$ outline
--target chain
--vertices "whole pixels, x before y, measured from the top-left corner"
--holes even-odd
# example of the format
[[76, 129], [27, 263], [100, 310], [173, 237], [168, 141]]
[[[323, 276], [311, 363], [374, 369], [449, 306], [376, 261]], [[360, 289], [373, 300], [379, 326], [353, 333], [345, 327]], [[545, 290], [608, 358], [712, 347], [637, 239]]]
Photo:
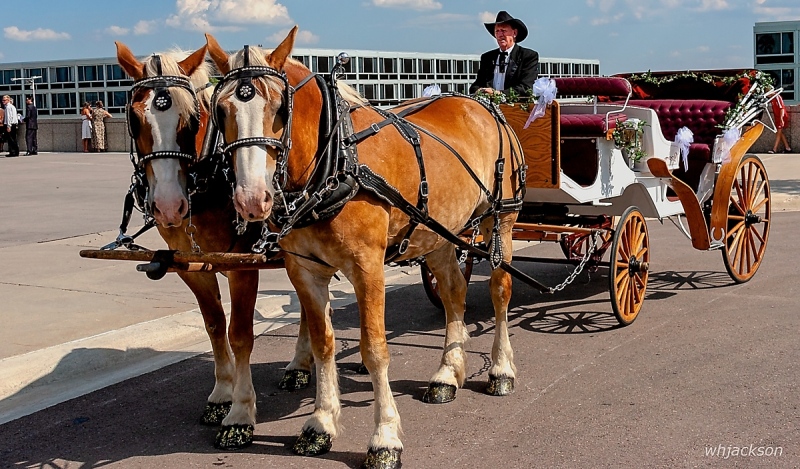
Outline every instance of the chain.
[[594, 231], [590, 237], [590, 244], [587, 248], [586, 253], [583, 258], [572, 273], [568, 276], [566, 280], [557, 286], [549, 288], [548, 293], [554, 293], [562, 290], [568, 285], [572, 283], [581, 272], [595, 250], [597, 245], [597, 238], [599, 234], [599, 231]]
[[185, 229], [186, 234], [189, 236], [191, 245], [192, 252], [197, 253], [201, 253], [202, 251], [195, 239], [195, 235], [197, 231], [197, 227], [193, 224], [192, 219], [192, 210], [191, 197], [189, 200], [189, 214], [188, 218], [189, 222]]
[[[463, 249], [465, 250], [462, 250], [458, 259], [458, 263], [460, 264], [465, 263], [469, 255], [469, 251], [467, 249]], [[474, 247], [478, 232], [478, 228], [473, 228], [471, 239], [469, 243], [471, 245]]]

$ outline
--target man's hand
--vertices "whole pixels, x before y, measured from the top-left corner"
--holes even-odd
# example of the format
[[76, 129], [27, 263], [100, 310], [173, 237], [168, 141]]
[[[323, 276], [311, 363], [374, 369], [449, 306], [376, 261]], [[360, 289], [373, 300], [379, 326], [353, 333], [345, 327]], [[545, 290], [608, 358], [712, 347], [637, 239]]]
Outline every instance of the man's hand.
[[501, 94], [502, 92], [498, 90], [496, 90], [492, 88], [486, 87], [487, 88], [482, 88], [479, 90], [490, 95], [497, 94]]

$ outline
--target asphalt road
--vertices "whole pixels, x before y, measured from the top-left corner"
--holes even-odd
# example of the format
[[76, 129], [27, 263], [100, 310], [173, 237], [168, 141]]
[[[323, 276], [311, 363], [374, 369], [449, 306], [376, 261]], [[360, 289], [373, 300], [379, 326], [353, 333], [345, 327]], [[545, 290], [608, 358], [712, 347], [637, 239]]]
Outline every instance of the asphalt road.
[[[404, 426], [404, 465], [411, 468], [500, 466], [505, 467], [800, 467], [798, 375], [800, 371], [795, 240], [800, 213], [791, 211], [800, 186], [794, 159], [765, 156], [775, 196], [773, 225], [766, 257], [757, 275], [748, 283], [735, 286], [726, 274], [719, 252], [697, 252], [673, 226], [650, 223], [652, 273], [642, 314], [630, 327], [617, 328], [608, 300], [608, 279], [601, 271], [552, 296], [542, 295], [516, 281], [510, 319], [518, 375], [516, 393], [501, 399], [482, 394], [492, 340], [492, 316], [484, 265], [478, 265], [469, 290], [467, 316], [472, 339], [468, 342], [470, 378], [455, 402], [437, 407], [421, 403], [421, 396], [441, 355], [443, 315], [429, 303], [420, 284], [401, 285], [387, 293], [387, 328], [392, 356], [390, 377]], [[212, 448], [215, 430], [196, 423], [213, 384], [213, 362], [205, 353], [117, 383], [0, 425], [0, 467], [246, 467], [355, 468], [361, 463], [372, 428], [372, 393], [368, 378], [359, 374], [357, 308], [343, 300], [334, 313], [345, 431], [328, 455], [315, 459], [294, 456], [288, 449], [313, 408], [314, 389], [292, 393], [278, 392], [277, 383], [294, 350], [295, 324], [262, 333], [256, 340], [252, 366], [259, 407], [255, 444], [239, 452], [220, 452]], [[39, 226], [57, 218], [69, 226], [71, 216], [54, 207], [50, 218], [26, 217], [45, 201], [63, 201], [28, 182], [34, 201], [27, 210], [14, 208], [14, 195], [0, 203], [5, 221], [10, 207], [30, 234], [54, 229]], [[43, 389], [51, 377], [91, 365], [100, 350], [77, 348], [66, 354], [50, 373], [0, 402], [24, 402], [27, 388]], [[9, 295], [18, 294], [7, 267], [20, 268], [9, 251], [48, 243], [25, 243], [33, 234], [8, 241], [15, 229], [0, 227], [1, 288]], [[568, 272], [564, 266], [524, 264], [520, 267], [548, 284], [557, 284]], [[119, 307], [145, 310], [164, 301], [155, 296], [137, 304], [134, 291], [161, 284], [140, 279], [127, 287], [132, 292]], [[56, 291], [30, 281], [33, 297], [17, 311], [33, 316], [44, 296]], [[98, 231], [106, 234], [103, 217], [118, 218], [116, 203], [109, 203], [108, 213], [88, 212], [79, 219], [88, 222], [97, 217]], [[555, 245], [526, 247], [527, 254], [557, 256]], [[58, 269], [44, 258], [28, 274], [48, 277], [47, 269]], [[0, 192], [16, 181], [6, 179], [8, 167], [0, 164]], [[1, 367], [35, 352], [0, 359]], [[183, 285], [165, 286], [164, 295], [176, 294]], [[16, 320], [3, 303], [3, 322]], [[171, 351], [150, 350], [155, 361]], [[41, 321], [29, 327], [49, 328]], [[63, 246], [77, 255], [77, 246]], [[64, 304], [60, 296], [49, 301]], [[186, 299], [173, 306], [176, 312]]]

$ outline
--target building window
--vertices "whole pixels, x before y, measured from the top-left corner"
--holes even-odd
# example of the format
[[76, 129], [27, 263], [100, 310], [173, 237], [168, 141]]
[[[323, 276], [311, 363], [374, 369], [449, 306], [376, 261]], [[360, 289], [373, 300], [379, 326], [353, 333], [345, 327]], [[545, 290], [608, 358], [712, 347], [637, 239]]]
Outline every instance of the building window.
[[128, 78], [127, 75], [121, 67], [116, 64], [111, 65], [106, 65], [106, 72], [108, 80], [125, 80]]
[[376, 100], [378, 97], [378, 93], [377, 91], [378, 85], [374, 84], [367, 84], [365, 85], [360, 85], [360, 90], [363, 97], [369, 100]]
[[396, 86], [392, 84], [386, 85], [381, 85], [381, 89], [382, 99], [389, 100], [393, 100], [397, 98], [396, 93]]
[[783, 88], [781, 95], [785, 101], [794, 101], [796, 96], [794, 87], [795, 77], [795, 73], [794, 69], [780, 69], [776, 70], [762, 70], [765, 72], [770, 74], [773, 80], [774, 86], [777, 88]]
[[56, 93], [52, 95], [52, 109], [77, 109], [78, 107], [75, 93]]
[[381, 61], [381, 73], [397, 73], [397, 63], [396, 59], [392, 58], [383, 58]]
[[377, 58], [359, 58], [359, 72], [364, 73], [378, 73], [378, 69]]
[[71, 83], [74, 82], [73, 67], [55, 67], [53, 70], [53, 83], [63, 83], [67, 82]]
[[84, 82], [103, 81], [103, 67], [100, 65], [96, 65], [92, 66], [78, 66], [78, 82]]
[[431, 59], [421, 59], [420, 62], [421, 73], [428, 74], [434, 73], [433, 72], [433, 60]]
[[320, 73], [325, 73], [330, 72], [333, 64], [333, 57], [329, 56], [311, 56], [313, 71]]
[[291, 57], [304, 65], [304, 66], [309, 67], [309, 57], [307, 56], [293, 56]]
[[415, 88], [417, 87], [413, 84], [401, 84], [402, 94], [401, 98], [404, 99], [409, 99], [414, 98], [416, 97], [416, 93]]
[[448, 74], [452, 73], [452, 62], [449, 60], [437, 60], [437, 73], [442, 74]]
[[[103, 93], [100, 91], [94, 91], [90, 92], [80, 92], [80, 102], [83, 103], [88, 102], [94, 105], [94, 103], [98, 101], [103, 100]], [[73, 93], [69, 93], [70, 95]]]
[[8, 85], [19, 84], [11, 79], [19, 77], [19, 70], [2, 70], [0, 73], [0, 84]]
[[402, 59], [402, 73], [416, 73], [417, 71], [417, 61], [414, 59]]
[[778, 32], [770, 33], [756, 34], [756, 64], [760, 65], [765, 64], [793, 63], [794, 59], [794, 49], [793, 32]]
[[36, 79], [36, 84], [43, 83], [48, 83], [48, 70], [45, 68], [35, 68], [31, 69], [24, 69], [24, 76], [28, 78], [38, 76], [41, 78]]

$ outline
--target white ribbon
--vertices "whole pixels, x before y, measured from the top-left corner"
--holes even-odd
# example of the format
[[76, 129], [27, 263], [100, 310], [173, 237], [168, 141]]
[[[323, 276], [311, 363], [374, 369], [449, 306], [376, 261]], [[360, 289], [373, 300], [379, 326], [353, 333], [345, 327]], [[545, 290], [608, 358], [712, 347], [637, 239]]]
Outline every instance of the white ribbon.
[[548, 77], [541, 77], [534, 82], [533, 87], [533, 94], [538, 99], [523, 128], [527, 129], [534, 120], [544, 115], [547, 106], [551, 104], [555, 98], [557, 91], [555, 80], [552, 80]]
[[722, 138], [720, 142], [721, 147], [720, 156], [720, 161], [715, 161], [715, 163], [726, 163], [731, 160], [730, 152], [735, 143], [740, 139], [741, 135], [741, 130], [735, 127], [725, 131]]
[[434, 96], [439, 95], [441, 94], [441, 90], [439, 86], [440, 85], [434, 84], [427, 86], [423, 91], [422, 96], [425, 97], [430, 97]]
[[675, 143], [679, 145], [681, 151], [684, 168], [686, 172], [688, 169], [688, 156], [690, 144], [693, 143], [693, 133], [689, 128], [685, 126], [678, 130], [675, 139]]

